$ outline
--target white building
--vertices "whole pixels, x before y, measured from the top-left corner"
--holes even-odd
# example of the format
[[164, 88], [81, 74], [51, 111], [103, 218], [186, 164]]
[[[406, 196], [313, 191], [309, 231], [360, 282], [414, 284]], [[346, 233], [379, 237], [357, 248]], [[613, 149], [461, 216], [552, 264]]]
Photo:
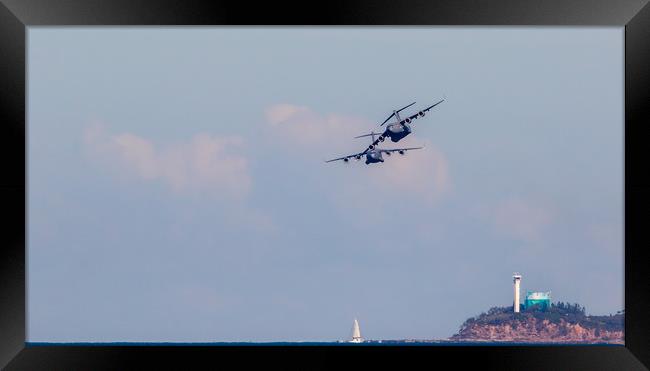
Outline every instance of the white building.
[[513, 306], [515, 314], [520, 312], [520, 284], [522, 276], [518, 273], [514, 273], [513, 275], [514, 291], [514, 301]]

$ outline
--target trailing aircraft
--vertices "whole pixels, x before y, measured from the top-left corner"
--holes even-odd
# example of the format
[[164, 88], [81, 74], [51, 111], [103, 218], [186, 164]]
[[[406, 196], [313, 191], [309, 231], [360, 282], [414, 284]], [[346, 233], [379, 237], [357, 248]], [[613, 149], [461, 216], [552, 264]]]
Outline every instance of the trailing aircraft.
[[412, 150], [420, 149], [424, 147], [397, 148], [393, 149], [381, 149], [377, 148], [375, 141], [375, 136], [380, 135], [377, 133], [371, 132], [372, 139], [373, 143], [365, 151], [358, 153], [349, 155], [326, 161], [324, 162], [330, 162], [337, 161], [341, 160], [347, 163], [352, 158], [359, 160], [364, 156], [366, 157], [365, 164], [377, 163], [384, 162], [383, 155], [384, 153], [388, 156], [395, 152], [399, 153], [400, 155], [404, 155], [407, 151]]

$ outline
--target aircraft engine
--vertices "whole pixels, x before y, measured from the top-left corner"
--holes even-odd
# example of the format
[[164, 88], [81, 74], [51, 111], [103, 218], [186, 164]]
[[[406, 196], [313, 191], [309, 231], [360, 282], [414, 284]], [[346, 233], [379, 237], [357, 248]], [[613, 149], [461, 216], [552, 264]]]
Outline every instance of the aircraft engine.
[[381, 136], [378, 138], [380, 142], [382, 142], [386, 139], [382, 136]]
[[374, 147], [374, 145], [370, 145], [369, 148], [371, 151]]
[[398, 151], [400, 155], [404, 155], [405, 153], [405, 151], [401, 150], [399, 151]]
[[425, 112], [421, 111], [418, 113], [420, 117], [424, 117], [425, 116]]
[[356, 161], [357, 160], [360, 160], [362, 158], [360, 157], [362, 156], [359, 155], [355, 156]]
[[347, 163], [348, 161], [349, 163], [349, 159], [348, 158], [344, 158], [343, 161]]
[[411, 123], [411, 119], [410, 118], [406, 118], [405, 121], [408, 125], [409, 124]]
[[391, 156], [391, 152], [387, 152], [385, 153], [387, 156]]

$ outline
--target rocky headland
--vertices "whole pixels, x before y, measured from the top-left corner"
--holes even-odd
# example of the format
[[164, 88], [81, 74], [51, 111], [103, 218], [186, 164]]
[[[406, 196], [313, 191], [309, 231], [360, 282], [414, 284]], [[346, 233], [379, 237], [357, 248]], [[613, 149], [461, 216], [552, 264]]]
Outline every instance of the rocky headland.
[[596, 316], [585, 315], [585, 308], [575, 304], [555, 303], [543, 310], [536, 308], [530, 308], [514, 314], [512, 306], [491, 308], [488, 312], [469, 319], [462, 324], [458, 333], [452, 336], [449, 340], [456, 341], [470, 342], [475, 341], [531, 343], [580, 343], [595, 344], [599, 343], [618, 344], [624, 344], [624, 310], [614, 315]]

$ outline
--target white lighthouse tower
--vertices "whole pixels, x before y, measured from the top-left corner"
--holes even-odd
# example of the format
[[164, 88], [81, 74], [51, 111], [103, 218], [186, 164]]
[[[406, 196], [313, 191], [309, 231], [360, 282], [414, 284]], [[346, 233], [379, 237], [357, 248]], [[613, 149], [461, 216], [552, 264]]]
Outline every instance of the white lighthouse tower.
[[520, 283], [522, 276], [518, 273], [514, 273], [513, 275], [514, 291], [514, 302], [513, 306], [515, 314], [520, 312]]

